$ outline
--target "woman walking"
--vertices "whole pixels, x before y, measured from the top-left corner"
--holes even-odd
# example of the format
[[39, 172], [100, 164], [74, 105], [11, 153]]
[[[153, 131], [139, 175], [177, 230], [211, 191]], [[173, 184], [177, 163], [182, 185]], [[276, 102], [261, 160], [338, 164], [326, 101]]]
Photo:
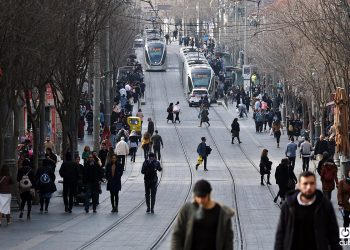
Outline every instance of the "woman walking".
[[146, 160], [148, 159], [148, 155], [150, 151], [150, 145], [151, 141], [150, 139], [151, 137], [149, 133], [147, 132], [145, 132], [142, 138], [141, 144], [144, 151], [144, 159]]
[[19, 184], [19, 189], [21, 201], [20, 208], [20, 213], [19, 218], [22, 219], [24, 210], [25, 204], [27, 204], [27, 218], [29, 221], [30, 217], [32, 204], [33, 194], [31, 191], [31, 188], [33, 191], [34, 185], [34, 172], [30, 165], [31, 165], [29, 160], [25, 159], [22, 163], [22, 168], [21, 166], [18, 170], [17, 177], [17, 181]]
[[238, 122], [238, 118], [235, 118], [232, 123], [231, 126], [232, 139], [231, 143], [234, 144], [234, 138], [237, 137], [239, 144], [243, 143], [240, 141], [239, 134], [240, 130], [240, 126]]
[[272, 127], [272, 131], [277, 142], [277, 148], [279, 148], [280, 139], [281, 135], [281, 129], [283, 129], [282, 125], [280, 121], [280, 120], [276, 119], [278, 120], [274, 121]]
[[173, 107], [173, 103], [170, 103], [167, 109], [168, 116], [167, 117], [167, 124], [169, 121], [170, 120], [173, 124], [174, 122]]
[[13, 183], [12, 179], [10, 176], [9, 168], [7, 165], [3, 165], [1, 169], [0, 176], [0, 227], [1, 225], [2, 221], [2, 216], [5, 215], [7, 221], [7, 225], [11, 224], [10, 210], [11, 206], [11, 191]]
[[48, 213], [48, 208], [52, 194], [53, 193], [57, 190], [55, 183], [55, 175], [53, 170], [50, 166], [49, 160], [45, 159], [44, 158], [42, 167], [39, 168], [36, 175], [37, 184], [36, 188], [37, 188], [39, 192], [40, 204], [40, 210], [41, 214], [43, 211], [44, 205], [45, 203], [45, 213]]
[[138, 149], [139, 138], [135, 130], [131, 131], [131, 133], [129, 137], [129, 142], [131, 158], [131, 162], [135, 162], [137, 149]]
[[339, 207], [342, 211], [343, 219], [343, 226], [345, 227], [349, 227], [350, 221], [350, 217], [349, 219], [350, 213], [350, 202], [349, 204], [350, 196], [350, 170], [348, 170], [346, 176], [345, 174], [344, 179], [341, 180], [338, 185], [338, 203]]
[[203, 108], [200, 114], [200, 117], [201, 119], [199, 127], [201, 127], [203, 122], [206, 122], [208, 124], [208, 128], [210, 126], [209, 119], [209, 112], [207, 107], [205, 106], [203, 106]]
[[268, 151], [267, 149], [263, 149], [261, 156], [260, 165], [259, 164], [260, 168], [261, 180], [261, 185], [265, 186], [264, 185], [263, 181], [265, 173], [267, 176], [267, 185], [271, 185], [270, 180], [271, 169], [272, 163], [273, 162], [269, 161], [268, 155]]
[[116, 155], [112, 155], [111, 160], [111, 162], [107, 164], [106, 169], [107, 189], [107, 191], [110, 191], [110, 198], [112, 207], [112, 211], [110, 212], [118, 212], [119, 194], [120, 189], [121, 191], [121, 177], [123, 174], [123, 168], [120, 162], [117, 162], [117, 157]]

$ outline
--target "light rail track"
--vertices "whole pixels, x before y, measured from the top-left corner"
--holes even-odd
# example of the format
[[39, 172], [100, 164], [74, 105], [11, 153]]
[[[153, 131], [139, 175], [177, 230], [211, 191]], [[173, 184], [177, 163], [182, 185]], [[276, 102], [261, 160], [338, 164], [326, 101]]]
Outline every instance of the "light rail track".
[[[245, 243], [243, 235], [242, 228], [239, 216], [237, 201], [236, 188], [234, 179], [233, 174], [227, 163], [220, 152], [214, 138], [210, 132], [207, 128], [208, 133], [214, 144], [218, 152], [220, 157], [224, 163], [224, 164], [230, 175], [232, 182], [232, 194], [234, 202], [235, 214], [235, 225], [237, 234], [236, 234], [238, 239], [236, 241], [238, 242], [236, 246], [239, 250], [245, 250]], [[161, 246], [160, 245], [167, 235], [175, 222], [178, 213], [178, 211], [168, 225], [166, 229], [150, 248], [148, 248], [152, 250], [157, 249]], [[176, 132], [181, 143], [182, 148], [191, 171], [191, 180], [192, 182], [193, 175], [189, 158], [184, 147], [181, 134], [180, 136], [178, 125], [174, 124], [173, 125], [175, 128]], [[163, 84], [165, 91], [165, 97], [169, 103], [169, 98], [167, 94], [167, 89], [165, 84]], [[185, 201], [187, 201], [191, 191], [189, 188], [189, 192], [186, 197]]]
[[[239, 148], [246, 158], [256, 170], [260, 175], [260, 169], [250, 157], [246, 150], [239, 144]], [[231, 135], [231, 130], [227, 125], [227, 124], [221, 116], [216, 110], [215, 108], [210, 109], [214, 111], [216, 115], [219, 119], [221, 122], [225, 127], [229, 134]], [[275, 198], [276, 195], [273, 190], [269, 185], [266, 185], [268, 189], [270, 194], [271, 194], [272, 198]], [[260, 145], [257, 145], [256, 142], [254, 142], [257, 147], [260, 147]], [[265, 183], [267, 183], [266, 179], [264, 179]], [[280, 207], [280, 206], [278, 203], [277, 205]]]
[[[176, 124], [173, 124], [183, 152], [190, 172], [190, 184], [188, 187], [186, 194], [184, 198], [184, 203], [188, 200], [191, 194], [193, 185], [193, 176], [192, 167], [190, 161], [190, 159], [185, 148], [185, 146], [182, 137]], [[180, 208], [173, 217], [166, 227], [166, 228], [160, 235], [152, 244], [148, 249], [152, 250], [157, 249], [158, 249], [160, 245], [170, 231], [173, 225], [180, 210]], [[169, 98], [168, 98], [166, 86], [163, 84], [167, 101], [169, 101]], [[153, 104], [153, 97], [152, 99], [152, 107], [154, 111]], [[164, 73], [160, 73], [162, 74], [162, 78], [164, 79]]]

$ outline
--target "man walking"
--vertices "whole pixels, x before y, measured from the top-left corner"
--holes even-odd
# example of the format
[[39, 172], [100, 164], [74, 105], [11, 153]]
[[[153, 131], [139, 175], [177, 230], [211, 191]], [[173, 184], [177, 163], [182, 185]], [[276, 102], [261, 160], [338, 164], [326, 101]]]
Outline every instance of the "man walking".
[[[201, 138], [201, 143], [199, 144], [197, 148], [197, 152], [202, 159], [204, 163], [204, 171], [208, 171], [207, 166], [207, 155], [208, 157], [207, 151], [206, 138], [204, 137]], [[198, 170], [198, 166], [201, 164], [197, 163], [196, 166], [196, 170]]]
[[290, 140], [291, 141], [287, 144], [285, 153], [289, 160], [290, 164], [290, 165], [294, 170], [295, 165], [296, 155], [297, 148], [297, 144], [294, 141], [294, 137], [291, 137]]
[[63, 178], [63, 197], [65, 208], [65, 212], [67, 212], [72, 213], [73, 203], [73, 198], [76, 192], [77, 184], [79, 177], [78, 165], [72, 160], [72, 156], [70, 152], [67, 152], [65, 161], [63, 162], [59, 171], [60, 176]]
[[151, 137], [151, 142], [153, 146], [153, 151], [155, 155], [156, 159], [160, 161], [161, 159], [160, 147], [164, 148], [162, 138], [158, 133], [158, 130], [155, 130], [155, 134]]
[[179, 118], [179, 114], [181, 110], [180, 108], [179, 101], [177, 101], [173, 108], [173, 112], [175, 115], [175, 124], [177, 120], [179, 123], [181, 122]]
[[308, 171], [309, 169], [309, 163], [311, 155], [312, 148], [312, 144], [310, 143], [308, 138], [306, 137], [305, 136], [305, 140], [300, 146], [300, 153], [302, 158], [303, 166], [302, 165], [303, 171]]
[[233, 249], [233, 234], [231, 218], [234, 214], [234, 210], [211, 199], [211, 193], [212, 189], [210, 183], [205, 180], [199, 180], [194, 186], [193, 192], [195, 201], [186, 203], [181, 209], [178, 215], [173, 231], [171, 242], [171, 249], [176, 250], [181, 249], [185, 250], [196, 249], [215, 249], [219, 250], [228, 249]]
[[299, 177], [299, 190], [296, 190], [288, 195], [286, 201], [281, 208], [281, 212], [276, 235], [274, 250], [292, 250], [290, 249], [307, 250], [313, 249], [324, 250], [328, 249], [335, 250], [342, 249], [339, 243], [339, 228], [332, 204], [328, 199], [324, 197], [321, 191], [316, 189], [316, 178], [314, 174], [308, 171], [306, 172], [302, 172]]
[[117, 156], [117, 161], [120, 162], [121, 162], [122, 167], [124, 170], [124, 171], [126, 170], [125, 165], [126, 157], [129, 153], [129, 147], [127, 143], [125, 142], [125, 138], [123, 137], [121, 137], [121, 140], [117, 143], [115, 151], [115, 153]]
[[315, 146], [315, 150], [314, 152], [315, 156], [322, 155], [324, 151], [325, 152], [329, 152], [329, 145], [328, 141], [324, 140], [324, 135], [320, 135], [320, 137], [319, 141], [316, 142]]
[[151, 118], [148, 118], [148, 126], [147, 130], [150, 135], [152, 136], [154, 132], [155, 127], [154, 129], [154, 123]]
[[145, 196], [147, 208], [146, 212], [149, 213], [154, 213], [154, 207], [156, 198], [157, 186], [158, 180], [157, 171], [162, 171], [162, 167], [160, 165], [159, 161], [156, 160], [155, 157], [154, 153], [149, 153], [149, 159], [144, 161], [143, 165], [142, 166], [141, 173], [144, 174]]

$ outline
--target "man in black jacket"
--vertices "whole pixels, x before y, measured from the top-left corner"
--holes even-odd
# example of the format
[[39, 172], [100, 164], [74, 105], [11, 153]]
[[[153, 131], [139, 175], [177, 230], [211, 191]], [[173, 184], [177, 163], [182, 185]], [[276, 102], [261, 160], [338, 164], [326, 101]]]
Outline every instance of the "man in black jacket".
[[65, 212], [73, 213], [72, 212], [73, 202], [73, 198], [76, 192], [77, 184], [79, 177], [78, 165], [74, 162], [72, 160], [72, 156], [70, 152], [66, 152], [66, 160], [63, 162], [59, 171], [60, 176], [63, 178], [63, 199], [65, 207]]
[[316, 190], [316, 178], [313, 173], [308, 171], [300, 174], [299, 179], [299, 190], [297, 190], [287, 196], [287, 201], [282, 205], [280, 218], [276, 235], [275, 250], [292, 250], [296, 249], [301, 250], [308, 250], [312, 249], [323, 250], [335, 250], [342, 249], [339, 243], [339, 228], [333, 207], [329, 200], [324, 197], [321, 191]]
[[91, 153], [88, 157], [87, 161], [84, 166], [84, 174], [83, 179], [86, 187], [85, 206], [85, 210], [87, 214], [89, 211], [89, 202], [91, 196], [92, 198], [93, 212], [96, 213], [96, 210], [99, 196], [100, 188], [100, 183], [102, 182], [102, 178], [103, 174], [102, 169], [99, 165], [94, 159], [93, 155]]
[[154, 152], [149, 154], [149, 159], [144, 161], [144, 162], [142, 166], [141, 173], [144, 174], [145, 195], [147, 208], [146, 212], [149, 213], [149, 212], [154, 213], [154, 208], [156, 196], [158, 179], [157, 172], [158, 171], [162, 171], [162, 167], [160, 165], [159, 160], [158, 162], [155, 158]]
[[329, 145], [328, 141], [324, 140], [324, 135], [321, 135], [319, 141], [317, 141], [315, 145], [315, 149], [314, 154], [317, 155], [323, 154], [323, 152], [328, 152], [329, 150]]
[[151, 118], [148, 118], [148, 127], [147, 132], [152, 136], [154, 132], [155, 127], [154, 129], [154, 123]]

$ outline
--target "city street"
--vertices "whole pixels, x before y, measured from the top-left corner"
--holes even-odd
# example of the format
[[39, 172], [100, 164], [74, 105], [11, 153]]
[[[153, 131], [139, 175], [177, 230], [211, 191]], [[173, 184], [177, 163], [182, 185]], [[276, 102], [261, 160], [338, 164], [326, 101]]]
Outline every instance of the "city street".
[[[191, 189], [194, 182], [204, 178], [211, 182], [213, 189], [213, 198], [219, 202], [236, 209], [236, 216], [232, 219], [235, 237], [234, 245], [237, 249], [243, 241], [244, 249], [255, 250], [261, 249], [272, 250], [280, 211], [279, 206], [273, 202], [273, 196], [277, 191], [274, 176], [274, 169], [285, 155], [286, 135], [281, 135], [281, 148], [276, 148], [275, 138], [267, 133], [256, 134], [254, 121], [249, 113], [247, 118], [239, 119], [242, 144], [231, 144], [230, 124], [237, 115], [234, 104], [227, 106], [214, 104], [209, 108], [210, 128], [205, 125], [199, 128], [198, 108], [188, 106], [180, 79], [180, 73], [178, 69], [178, 45], [174, 44], [168, 46], [168, 70], [164, 72], [145, 72], [146, 93], [145, 104], [141, 107], [144, 115], [143, 131], [147, 130], [147, 118], [151, 117], [163, 139], [164, 147], [161, 152], [163, 172], [158, 174], [160, 178], [154, 214], [147, 214], [144, 199], [143, 176], [140, 172], [143, 160], [143, 153], [140, 147], [137, 153], [136, 163], [131, 163], [128, 157], [125, 171], [122, 177], [122, 189], [119, 198], [119, 213], [111, 213], [109, 195], [104, 184], [97, 213], [85, 213], [82, 205], [73, 207], [73, 214], [64, 213], [64, 207], [61, 195], [62, 185], [58, 183], [60, 179], [58, 172], [59, 167], [56, 168], [56, 184], [59, 190], [54, 195], [48, 214], [40, 214], [38, 205], [33, 206], [32, 221], [18, 220], [18, 212], [13, 213], [13, 224], [7, 227], [3, 225], [0, 229], [0, 249], [123, 249], [170, 249], [171, 224], [181, 206], [192, 199]], [[271, 178], [272, 185], [270, 190], [265, 186], [260, 185], [259, 163], [261, 152], [266, 147], [269, 151], [269, 157], [273, 164]], [[208, 159], [208, 172], [203, 171], [203, 165], [196, 172], [195, 167], [197, 156], [196, 150], [202, 136], [207, 137], [207, 143], [213, 150]], [[166, 122], [166, 111], [170, 102], [176, 103], [180, 102], [181, 110], [180, 117], [181, 123], [173, 124]], [[79, 142], [80, 155], [84, 145], [92, 145], [92, 137], [86, 135], [84, 140]], [[295, 173], [297, 176], [301, 171], [301, 159], [297, 157]], [[333, 193], [333, 205], [337, 209], [335, 191]], [[340, 213], [336, 211], [339, 223], [343, 223]], [[310, 163], [312, 170], [314, 165]]]

